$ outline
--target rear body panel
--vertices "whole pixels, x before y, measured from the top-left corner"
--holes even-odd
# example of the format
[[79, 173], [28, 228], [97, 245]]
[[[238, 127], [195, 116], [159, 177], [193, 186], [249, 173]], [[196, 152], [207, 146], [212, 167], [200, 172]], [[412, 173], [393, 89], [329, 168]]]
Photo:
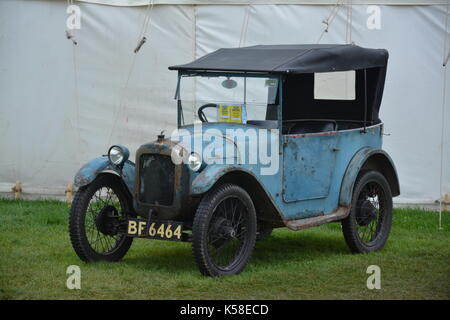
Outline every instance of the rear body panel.
[[[323, 145], [326, 150], [319, 153], [309, 154], [308, 165], [304, 165], [305, 160], [300, 159], [296, 162], [290, 164], [295, 167], [296, 171], [300, 175], [289, 175], [292, 171], [284, 158], [285, 164], [284, 168], [285, 174], [282, 178], [289, 183], [290, 190], [297, 190], [299, 200], [295, 201], [287, 201], [284, 199], [277, 202], [286, 219], [292, 220], [315, 216], [330, 213], [336, 211], [339, 205], [339, 199], [341, 184], [350, 161], [361, 148], [380, 149], [382, 144], [381, 131], [382, 124], [368, 127], [365, 132], [360, 128], [329, 133], [329, 135], [323, 136], [318, 135], [313, 139], [303, 139], [309, 136], [288, 137], [289, 140], [299, 139], [295, 142], [300, 149], [311, 151], [309, 143], [320, 143], [321, 139], [326, 138]], [[313, 191], [309, 191], [304, 187], [317, 188]], [[325, 157], [329, 162], [323, 160], [323, 153]], [[295, 157], [294, 153], [288, 157]], [[311, 196], [308, 200], [305, 196]]]

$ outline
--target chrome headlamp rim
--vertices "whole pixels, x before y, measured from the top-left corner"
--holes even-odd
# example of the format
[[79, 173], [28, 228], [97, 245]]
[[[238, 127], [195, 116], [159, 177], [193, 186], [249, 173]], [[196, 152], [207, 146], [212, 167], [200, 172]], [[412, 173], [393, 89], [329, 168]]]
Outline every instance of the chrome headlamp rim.
[[192, 171], [196, 172], [200, 170], [203, 164], [201, 156], [197, 153], [195, 152], [191, 152], [188, 157], [188, 166]]
[[[122, 165], [128, 160], [129, 156], [129, 151], [125, 146], [121, 145], [112, 145], [109, 149], [107, 154], [109, 159], [110, 163], [116, 166], [120, 166]], [[113, 152], [117, 152], [115, 154], [111, 153]]]

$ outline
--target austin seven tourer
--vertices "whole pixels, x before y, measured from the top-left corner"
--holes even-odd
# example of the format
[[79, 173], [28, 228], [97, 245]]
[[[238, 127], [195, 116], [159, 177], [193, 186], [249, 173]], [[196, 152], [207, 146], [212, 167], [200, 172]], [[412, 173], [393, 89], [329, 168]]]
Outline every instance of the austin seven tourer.
[[202, 274], [209, 276], [235, 275], [241, 272], [248, 263], [257, 240], [270, 236], [274, 228], [284, 227], [296, 231], [330, 222], [341, 222], [345, 241], [352, 253], [367, 253], [383, 249], [390, 231], [392, 218], [392, 197], [400, 194], [398, 178], [392, 158], [382, 149], [383, 123], [379, 117], [387, 67], [388, 53], [385, 49], [370, 49], [352, 45], [261, 45], [248, 47], [220, 49], [187, 64], [168, 67], [179, 72], [175, 92], [178, 125], [171, 134], [164, 132], [136, 150], [134, 163], [129, 159], [130, 153], [125, 146], [118, 144], [109, 147], [107, 154], [89, 162], [75, 175], [75, 185], [78, 189], [70, 210], [69, 232], [74, 250], [82, 261], [119, 261], [128, 252], [134, 238], [191, 242], [194, 260]]

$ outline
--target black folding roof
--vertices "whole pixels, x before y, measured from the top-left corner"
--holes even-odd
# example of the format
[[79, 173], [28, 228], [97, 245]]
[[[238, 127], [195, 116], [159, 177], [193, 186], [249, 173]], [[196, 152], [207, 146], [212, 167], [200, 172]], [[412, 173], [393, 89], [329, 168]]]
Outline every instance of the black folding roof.
[[169, 67], [170, 70], [209, 71], [257, 72], [270, 73], [301, 73], [322, 72], [343, 71], [363, 69], [377, 67], [386, 67], [388, 56], [387, 50], [381, 49], [372, 49], [364, 48], [354, 45], [320, 44], [308, 44], [306, 45], [260, 45], [248, 47], [236, 48], [223, 48], [206, 55], [188, 64], [173, 66]]

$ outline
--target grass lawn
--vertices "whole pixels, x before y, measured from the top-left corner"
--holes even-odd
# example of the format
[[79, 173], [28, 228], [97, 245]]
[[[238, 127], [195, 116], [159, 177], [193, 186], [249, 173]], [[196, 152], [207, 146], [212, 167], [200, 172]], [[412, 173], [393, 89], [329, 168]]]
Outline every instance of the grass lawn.
[[[24, 201], [0, 200], [0, 299], [450, 299], [450, 212], [443, 213], [443, 230], [438, 230], [438, 216], [436, 212], [413, 210], [395, 210], [391, 235], [384, 251], [363, 255], [351, 255], [342, 236], [340, 224], [334, 223], [303, 231], [293, 232], [284, 228], [276, 230], [271, 237], [258, 242], [250, 263], [241, 275], [215, 279], [201, 276], [192, 258], [190, 244], [155, 240], [137, 239], [122, 262], [114, 263], [95, 263], [87, 264], [80, 261], [71, 247], [67, 231], [68, 211], [67, 204], [54, 201]], [[70, 290], [66, 288], [66, 268], [70, 265], [79, 265], [81, 269], [81, 290]], [[366, 286], [367, 277], [366, 270], [369, 265], [378, 265], [381, 269], [381, 290], [369, 290]]]

